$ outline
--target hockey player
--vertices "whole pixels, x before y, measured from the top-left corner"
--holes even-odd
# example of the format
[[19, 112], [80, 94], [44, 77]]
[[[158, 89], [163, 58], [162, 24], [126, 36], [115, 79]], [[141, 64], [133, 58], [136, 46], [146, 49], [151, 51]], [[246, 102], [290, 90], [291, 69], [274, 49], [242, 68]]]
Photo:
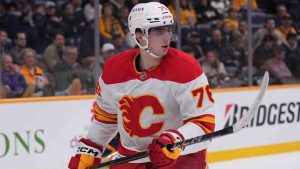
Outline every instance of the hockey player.
[[119, 132], [118, 158], [135, 154], [144, 151], [149, 151], [149, 157], [110, 167], [114, 169], [145, 169], [149, 168], [178, 169], [207, 169], [206, 149], [209, 142], [200, 143], [182, 148], [167, 149], [166, 145], [208, 133], [213, 132], [215, 124], [214, 111], [214, 100], [205, 75], [198, 62], [191, 56], [179, 50], [169, 47], [172, 35], [173, 16], [165, 5], [157, 2], [138, 3], [131, 11], [128, 19], [130, 31], [139, 48], [126, 51], [112, 57], [106, 61], [103, 72], [96, 88], [95, 118], [92, 123], [87, 137], [81, 140], [76, 155], [69, 161], [69, 169], [84, 169], [91, 168], [101, 162], [101, 156], [107, 143]]

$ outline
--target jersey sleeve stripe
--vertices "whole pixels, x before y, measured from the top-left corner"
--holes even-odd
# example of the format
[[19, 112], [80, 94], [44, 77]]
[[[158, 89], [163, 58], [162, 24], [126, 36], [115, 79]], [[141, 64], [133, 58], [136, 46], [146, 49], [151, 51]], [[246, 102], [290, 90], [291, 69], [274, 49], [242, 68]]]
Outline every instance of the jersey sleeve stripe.
[[213, 132], [214, 131], [210, 129], [211, 127], [212, 129], [213, 125], [207, 125], [206, 123], [206, 126], [202, 123], [197, 122], [193, 121], [191, 121], [200, 127], [202, 129], [203, 129], [206, 134], [209, 133]]
[[112, 124], [116, 124], [117, 122], [117, 116], [116, 114], [112, 114], [107, 112], [102, 109], [96, 104], [94, 104], [94, 110], [95, 116], [94, 116], [96, 120], [103, 123]]
[[204, 130], [205, 133], [210, 133], [214, 131], [215, 127], [215, 116], [213, 115], [205, 114], [207, 115], [203, 115], [196, 117], [191, 118], [184, 121], [184, 123], [191, 122], [197, 125]]

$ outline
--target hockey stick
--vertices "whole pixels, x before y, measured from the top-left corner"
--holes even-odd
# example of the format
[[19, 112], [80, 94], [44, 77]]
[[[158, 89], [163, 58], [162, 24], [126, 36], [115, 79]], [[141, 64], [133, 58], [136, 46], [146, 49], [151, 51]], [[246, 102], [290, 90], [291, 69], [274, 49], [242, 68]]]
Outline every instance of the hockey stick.
[[[178, 147], [182, 147], [191, 145], [213, 139], [223, 136], [238, 132], [239, 131], [246, 125], [247, 125], [257, 111], [260, 105], [263, 98], [269, 82], [269, 76], [268, 72], [265, 72], [261, 86], [258, 94], [255, 100], [252, 104], [252, 105], [246, 114], [239, 120], [234, 124], [233, 125], [215, 132], [206, 134], [201, 136], [199, 136], [185, 140], [184, 141], [173, 144], [168, 145], [168, 148], [172, 149]], [[95, 169], [99, 169], [103, 167], [116, 165], [119, 164], [143, 158], [148, 157], [148, 152], [146, 151], [137, 154], [121, 158], [107, 162], [101, 164], [96, 167]]]

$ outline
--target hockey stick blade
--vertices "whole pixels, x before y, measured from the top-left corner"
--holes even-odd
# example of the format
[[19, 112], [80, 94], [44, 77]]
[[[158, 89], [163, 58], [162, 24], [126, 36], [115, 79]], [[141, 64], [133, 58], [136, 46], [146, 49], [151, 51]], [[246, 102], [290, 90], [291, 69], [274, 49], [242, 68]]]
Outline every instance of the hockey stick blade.
[[259, 107], [264, 96], [266, 90], [268, 86], [269, 80], [269, 73], [266, 71], [264, 74], [263, 80], [261, 85], [260, 90], [254, 102], [246, 114], [239, 120], [233, 125], [233, 132], [236, 132], [240, 130], [246, 125], [248, 124], [253, 117], [254, 115], [257, 111]]
[[[223, 129], [210, 133], [185, 140], [174, 144], [168, 145], [168, 148], [172, 149], [178, 147], [182, 147], [187, 146], [206, 141], [217, 138], [223, 136], [238, 132], [239, 131], [246, 125], [250, 122], [254, 115], [257, 111], [260, 105], [263, 98], [269, 82], [269, 73], [265, 72], [261, 86], [258, 94], [255, 100], [250, 108], [246, 114], [239, 120], [234, 124], [233, 125]], [[146, 151], [133, 155], [121, 158], [107, 162], [101, 164], [95, 167], [97, 168], [94, 169], [99, 169], [104, 167], [111, 166], [131, 161], [136, 160], [143, 158], [148, 157], [148, 153], [149, 152]]]

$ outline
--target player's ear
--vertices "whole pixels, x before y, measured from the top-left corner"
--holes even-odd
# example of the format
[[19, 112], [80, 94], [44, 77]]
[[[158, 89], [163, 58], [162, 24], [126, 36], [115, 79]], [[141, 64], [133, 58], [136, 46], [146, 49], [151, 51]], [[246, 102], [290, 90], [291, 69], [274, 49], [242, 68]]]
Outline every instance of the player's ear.
[[145, 42], [144, 41], [143, 36], [144, 36], [141, 29], [137, 29], [135, 32], [136, 38], [140, 45], [141, 44], [143, 46]]

